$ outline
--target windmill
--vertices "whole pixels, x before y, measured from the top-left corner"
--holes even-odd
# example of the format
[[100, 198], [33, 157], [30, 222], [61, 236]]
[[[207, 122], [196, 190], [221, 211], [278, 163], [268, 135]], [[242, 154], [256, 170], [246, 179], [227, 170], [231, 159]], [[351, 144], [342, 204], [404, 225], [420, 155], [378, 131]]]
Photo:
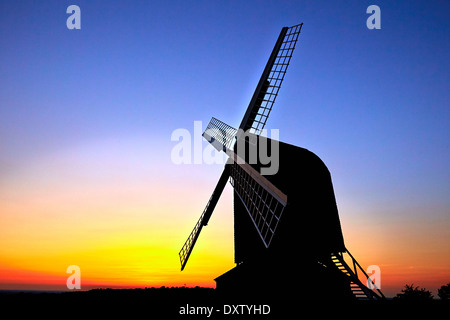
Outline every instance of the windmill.
[[[313, 153], [305, 149], [265, 137], [261, 135], [281, 86], [298, 39], [303, 23], [292, 27], [283, 27], [239, 127], [236, 129], [213, 117], [202, 136], [219, 151], [224, 151], [229, 157], [216, 186], [205, 208], [179, 253], [182, 271], [184, 269], [203, 227], [207, 225], [224, 188], [229, 180], [234, 190], [234, 238], [236, 267], [215, 279], [218, 292], [237, 296], [242, 295], [255, 297], [292, 298], [292, 291], [298, 297], [336, 297], [344, 299], [384, 299], [383, 293], [375, 286], [377, 293], [367, 287], [375, 284], [345, 247], [330, 174], [324, 163]], [[267, 164], [252, 156], [263, 148], [279, 157], [279, 167], [275, 174], [267, 175], [261, 174]]]

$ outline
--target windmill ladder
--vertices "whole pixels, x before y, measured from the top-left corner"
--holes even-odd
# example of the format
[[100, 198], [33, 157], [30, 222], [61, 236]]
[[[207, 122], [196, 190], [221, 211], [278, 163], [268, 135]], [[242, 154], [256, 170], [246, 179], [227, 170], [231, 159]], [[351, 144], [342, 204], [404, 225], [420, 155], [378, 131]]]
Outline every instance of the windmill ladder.
[[[349, 278], [350, 286], [353, 296], [358, 300], [383, 300], [386, 298], [383, 294], [375, 285], [373, 281], [366, 273], [359, 264], [353, 256], [347, 250], [347, 253], [351, 259], [353, 265], [353, 269], [347, 264], [341, 252], [331, 255], [331, 259], [333, 263], [337, 268], [342, 273]], [[367, 280], [367, 281], [371, 281], [374, 286], [378, 292], [378, 294], [374, 291], [370, 289], [361, 282], [358, 277], [358, 269], [360, 270]]]

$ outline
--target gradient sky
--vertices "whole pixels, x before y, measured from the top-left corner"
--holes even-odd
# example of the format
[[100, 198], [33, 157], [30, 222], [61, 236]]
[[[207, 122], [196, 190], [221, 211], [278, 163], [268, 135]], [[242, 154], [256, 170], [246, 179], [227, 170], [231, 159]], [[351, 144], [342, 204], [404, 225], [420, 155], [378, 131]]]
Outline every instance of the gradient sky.
[[[180, 127], [189, 130], [195, 140], [194, 121], [202, 121], [204, 128], [212, 115], [235, 127], [239, 124], [281, 28], [304, 22], [295, 54], [266, 127], [280, 129], [280, 140], [312, 150], [327, 164], [332, 176], [346, 245], [362, 266], [380, 265], [382, 290], [392, 297], [408, 282], [434, 291], [450, 281], [450, 185], [449, 2], [441, 1], [77, 1], [0, 1], [0, 289], [65, 289], [68, 265], [80, 265], [82, 289], [101, 286], [128, 287], [171, 285], [215, 286], [212, 279], [233, 267], [232, 189], [228, 185], [209, 224], [203, 231], [185, 271], [180, 272], [178, 253], [207, 202], [223, 167], [219, 165], [175, 165], [171, 160], [172, 132]], [[73, 3], [81, 7], [81, 30], [66, 29], [66, 8]], [[376, 3], [381, 9], [381, 30], [366, 29], [366, 7]]]

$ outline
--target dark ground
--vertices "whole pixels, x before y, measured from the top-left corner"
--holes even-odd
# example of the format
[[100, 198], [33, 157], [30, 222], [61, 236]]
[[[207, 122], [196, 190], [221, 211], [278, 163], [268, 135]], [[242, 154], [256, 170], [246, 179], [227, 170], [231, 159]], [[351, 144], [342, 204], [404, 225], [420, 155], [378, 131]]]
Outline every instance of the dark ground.
[[[359, 314], [358, 319], [376, 316], [383, 318], [398, 315], [405, 317], [414, 317], [425, 311], [427, 315], [443, 313], [447, 316], [450, 310], [450, 303], [446, 301], [435, 300], [424, 303], [412, 302], [397, 302], [389, 299], [381, 302], [363, 301], [343, 302], [335, 299], [302, 301], [293, 299], [289, 301], [285, 300], [271, 300], [267, 301], [263, 299], [255, 300], [250, 297], [238, 300], [230, 297], [220, 296], [216, 290], [211, 288], [162, 287], [160, 288], [130, 289], [95, 289], [87, 291], [43, 292], [0, 291], [0, 305], [8, 305], [8, 302], [21, 302], [14, 305], [26, 306], [31, 302], [38, 302], [42, 306], [62, 306], [69, 301], [69, 305], [76, 306], [81, 305], [73, 302], [96, 302], [83, 304], [98, 306], [102, 315], [104, 310], [100, 306], [107, 305], [109, 312], [126, 308], [130, 305], [138, 306], [142, 310], [146, 310], [153, 316], [148, 319], [232, 319], [236, 318], [243, 319], [298, 319], [303, 318], [307, 319], [314, 314], [314, 318], [319, 318], [341, 314], [352, 319], [352, 315]], [[206, 314], [184, 314], [193, 310], [199, 311], [198, 307], [205, 311], [206, 306], [212, 310], [210, 317]], [[137, 311], [135, 306], [131, 311]]]

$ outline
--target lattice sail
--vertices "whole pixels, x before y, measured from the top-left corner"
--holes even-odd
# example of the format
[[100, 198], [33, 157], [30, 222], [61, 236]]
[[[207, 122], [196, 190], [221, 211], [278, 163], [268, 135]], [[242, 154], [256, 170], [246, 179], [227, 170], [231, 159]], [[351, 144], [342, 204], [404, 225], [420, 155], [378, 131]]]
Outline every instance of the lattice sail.
[[215, 147], [219, 151], [226, 151], [226, 149], [232, 149], [237, 130], [225, 123], [213, 117], [212, 118], [208, 125], [203, 134], [203, 137]]
[[287, 196], [262, 176], [248, 164], [238, 164], [236, 160], [230, 167], [230, 182], [239, 197], [243, 203], [253, 222], [266, 248], [269, 247], [278, 225], [278, 223], [287, 204]]
[[203, 227], [207, 225], [214, 209], [228, 180], [229, 176], [229, 166], [225, 166], [225, 168], [205, 208], [200, 217], [182, 248], [179, 252], [179, 254], [181, 265], [181, 270], [183, 270], [189, 258], [195, 244]]
[[[288, 28], [273, 62], [270, 67], [270, 72], [262, 77], [267, 76], [267, 78], [262, 80], [261, 89], [256, 99], [255, 104], [247, 121], [247, 128], [242, 128], [245, 130], [249, 129], [252, 134], [260, 135], [266, 123], [271, 110], [277, 96], [285, 75], [298, 39], [301, 30], [302, 24], [300, 24], [295, 26]], [[269, 64], [273, 61], [269, 60]]]
[[[203, 226], [202, 222], [204, 217], [205, 211], [204, 211], [197, 222], [194, 228], [187, 239], [182, 248], [179, 252], [179, 254], [181, 265], [181, 270], [183, 270], [188, 260], [193, 248]], [[208, 201], [207, 208], [209, 204], [209, 202]]]

